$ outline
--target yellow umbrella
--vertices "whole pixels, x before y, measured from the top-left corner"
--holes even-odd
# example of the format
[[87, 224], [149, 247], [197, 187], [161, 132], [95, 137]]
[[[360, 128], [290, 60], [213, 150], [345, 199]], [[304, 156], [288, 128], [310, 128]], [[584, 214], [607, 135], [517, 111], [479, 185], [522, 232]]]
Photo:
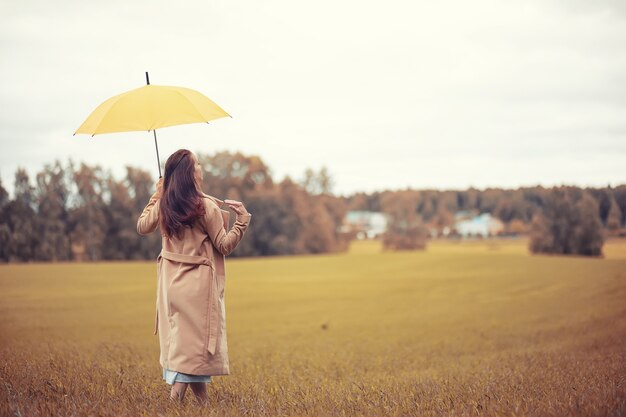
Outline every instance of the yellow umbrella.
[[156, 135], [156, 129], [169, 126], [194, 123], [207, 123], [211, 120], [231, 116], [207, 97], [197, 91], [183, 87], [150, 85], [147, 71], [146, 78], [147, 85], [112, 97], [100, 104], [87, 118], [74, 134], [88, 134], [93, 135], [108, 133], [134, 131], [153, 131], [160, 177], [161, 173]]

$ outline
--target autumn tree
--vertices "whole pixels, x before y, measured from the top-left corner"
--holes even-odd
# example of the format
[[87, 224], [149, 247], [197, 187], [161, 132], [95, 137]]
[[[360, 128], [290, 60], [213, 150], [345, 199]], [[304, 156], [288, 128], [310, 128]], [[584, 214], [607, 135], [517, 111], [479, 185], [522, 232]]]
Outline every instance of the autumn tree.
[[600, 218], [598, 204], [596, 200], [587, 192], [583, 192], [582, 196], [575, 204], [575, 208], [578, 214], [575, 224], [577, 225], [574, 230], [574, 247], [575, 253], [590, 256], [597, 256], [602, 255], [602, 249], [605, 238], [604, 232]]
[[609, 209], [608, 211], [606, 225], [609, 230], [614, 231], [621, 228], [621, 223], [622, 213], [620, 208], [614, 196], [611, 196]]
[[203, 189], [209, 194], [222, 199], [230, 198], [228, 192], [234, 189], [238, 190], [242, 200], [251, 191], [257, 188], [267, 190], [273, 188], [273, 182], [269, 168], [257, 155], [245, 156], [241, 152], [231, 153], [227, 151], [222, 151], [211, 155], [197, 153], [197, 156], [203, 168]]
[[477, 208], [479, 207], [480, 190], [473, 187], [471, 187], [468, 189], [463, 191], [459, 191], [456, 193], [457, 197], [457, 205], [459, 210], [469, 210]]
[[[420, 216], [421, 221], [425, 222], [429, 222], [436, 215], [437, 207], [437, 192], [432, 190], [427, 190], [419, 192], [415, 195], [417, 206], [415, 210]], [[396, 195], [398, 195], [402, 192], [397, 192]], [[381, 202], [382, 205], [386, 205], [385, 204]]]
[[14, 199], [5, 204], [2, 210], [3, 234], [8, 234], [10, 243], [3, 250], [5, 259], [12, 261], [30, 261], [34, 259], [39, 241], [39, 236], [37, 232], [37, 227], [38, 221], [34, 201], [34, 187], [31, 185], [28, 173], [22, 168], [18, 168], [15, 174], [14, 191]]
[[320, 204], [322, 208], [329, 216], [331, 224], [330, 227], [334, 236], [334, 251], [344, 251], [348, 249], [349, 245], [349, 237], [345, 234], [341, 233], [340, 229], [343, 223], [345, 217], [348, 211], [348, 204], [346, 199], [328, 194], [321, 194], [313, 197]]
[[11, 236], [11, 231], [7, 220], [8, 216], [5, 212], [5, 208], [10, 202], [8, 193], [4, 187], [3, 188], [1, 177], [0, 180], [0, 262], [8, 262], [10, 254]]
[[[289, 212], [288, 221], [286, 225], [292, 232], [295, 237], [295, 239], [292, 243], [294, 247], [294, 253], [319, 253], [333, 250], [334, 242], [333, 223], [327, 213], [322, 213], [320, 207], [300, 185], [287, 176], [278, 186], [281, 200]], [[299, 232], [293, 233], [296, 229]]]
[[[135, 259], [156, 259], [161, 248], [161, 237], [158, 226], [157, 231], [147, 236], [141, 236], [136, 233], [136, 222], [156, 188], [156, 180], [146, 171], [142, 169], [129, 166], [126, 166], [126, 173], [123, 184], [125, 185], [128, 191], [128, 197], [131, 201], [132, 211], [132, 227], [130, 233], [136, 234], [137, 244], [133, 248], [133, 252], [130, 258]], [[118, 207], [123, 211], [127, 209], [123, 208], [126, 204], [122, 202], [125, 198], [122, 191], [119, 190], [115, 193], [117, 200]], [[109, 216], [115, 216], [111, 212]]]
[[288, 205], [281, 201], [280, 189], [276, 188], [262, 193], [253, 193], [245, 203], [247, 210], [253, 214], [253, 219], [246, 234], [246, 238], [241, 241], [236, 250], [237, 254], [265, 256], [286, 255], [295, 253], [295, 243], [299, 230], [296, 217]]
[[9, 195], [8, 193], [2, 184], [2, 180], [0, 177], [0, 209], [2, 209], [9, 201]]
[[598, 209], [598, 204], [588, 192], [572, 187], [564, 187], [558, 188], [554, 187], [550, 192], [540, 213], [535, 214], [531, 226], [531, 239], [528, 245], [532, 253], [575, 254], [593, 256], [602, 255], [602, 247], [604, 240], [602, 224]]
[[452, 227], [454, 224], [454, 214], [447, 210], [444, 206], [437, 207], [437, 211], [431, 222], [433, 226], [439, 230], [441, 230], [446, 227]]
[[350, 211], [365, 211], [370, 210], [369, 198], [367, 194], [362, 192], [354, 194], [349, 198], [348, 206]]
[[38, 214], [37, 230], [40, 240], [35, 255], [36, 260], [53, 261], [64, 261], [72, 259], [70, 240], [68, 234], [68, 216], [67, 205], [71, 190], [71, 176], [57, 159], [52, 165], [48, 164], [36, 175], [36, 182], [35, 197]]
[[588, 188], [587, 191], [596, 201], [598, 205], [600, 219], [605, 226], [607, 223], [608, 215], [614, 195], [610, 189], [604, 188]]
[[302, 180], [298, 183], [311, 195], [332, 194], [332, 190], [334, 183], [326, 166], [323, 166], [317, 174], [313, 169], [309, 168], [305, 170]]
[[125, 181], [118, 181], [110, 175], [105, 180], [109, 198], [104, 207], [105, 230], [103, 250], [103, 257], [106, 259], [141, 259], [141, 254], [139, 247], [141, 236], [136, 233], [136, 221], [138, 216], [135, 212], [135, 205], [133, 200], [130, 196], [129, 189]]
[[524, 222], [528, 222], [531, 218], [527, 218], [527, 212], [526, 207], [527, 203], [523, 201], [519, 193], [511, 193], [511, 195], [501, 198], [496, 205], [492, 214], [504, 222], [507, 223], [517, 220]]
[[616, 188], [612, 188], [612, 193], [617, 204], [621, 212], [620, 225], [626, 225], [626, 184], [615, 187]]
[[384, 212], [390, 216], [390, 221], [384, 234], [382, 241], [384, 249], [399, 250], [425, 249], [428, 236], [428, 230], [422, 222], [421, 216], [417, 212], [417, 193], [412, 191], [407, 190], [405, 191], [389, 192], [381, 197], [381, 204]]
[[87, 260], [100, 260], [103, 256], [104, 237], [106, 232], [103, 197], [105, 184], [101, 166], [91, 167], [82, 162], [79, 169], [74, 172], [74, 180], [77, 191], [69, 214], [70, 232], [75, 251], [82, 254]]

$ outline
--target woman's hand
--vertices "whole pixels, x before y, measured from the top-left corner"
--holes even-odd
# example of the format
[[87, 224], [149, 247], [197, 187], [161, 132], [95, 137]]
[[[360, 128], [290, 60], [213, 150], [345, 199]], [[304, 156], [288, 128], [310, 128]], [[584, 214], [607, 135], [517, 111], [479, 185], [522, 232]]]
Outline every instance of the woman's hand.
[[161, 197], [162, 193], [163, 181], [163, 177], [160, 177], [156, 184], [156, 197], [159, 198]]
[[228, 200], [224, 200], [224, 201], [236, 214], [241, 215], [248, 214], [248, 213], [245, 207], [242, 202], [226, 199]]

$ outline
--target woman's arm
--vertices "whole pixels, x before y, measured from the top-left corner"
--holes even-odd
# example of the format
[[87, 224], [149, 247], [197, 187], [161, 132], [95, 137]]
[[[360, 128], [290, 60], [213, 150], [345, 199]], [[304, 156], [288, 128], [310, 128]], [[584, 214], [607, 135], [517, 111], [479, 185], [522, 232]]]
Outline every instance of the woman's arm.
[[158, 225], [159, 205], [160, 197], [158, 189], [151, 197], [148, 203], [139, 217], [137, 223], [137, 232], [141, 235], [147, 235], [151, 233], [155, 230]]
[[156, 191], [151, 197], [148, 203], [144, 209], [137, 222], [137, 232], [141, 235], [147, 235], [153, 232], [158, 225], [159, 215], [159, 202], [162, 194], [163, 180], [161, 176], [156, 184]]
[[206, 230], [214, 246], [225, 256], [229, 255], [237, 246], [243, 237], [249, 225], [252, 215], [249, 213], [236, 215], [236, 220], [231, 229], [227, 233], [224, 227], [224, 222], [221, 211], [218, 206], [211, 202], [207, 202], [205, 206], [206, 212], [204, 220]]

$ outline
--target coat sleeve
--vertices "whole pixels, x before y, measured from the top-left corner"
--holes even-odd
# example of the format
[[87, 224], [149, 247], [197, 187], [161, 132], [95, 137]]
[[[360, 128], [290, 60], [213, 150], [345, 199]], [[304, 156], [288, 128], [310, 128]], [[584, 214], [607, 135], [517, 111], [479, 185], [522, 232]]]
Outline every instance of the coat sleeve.
[[159, 198], [157, 197], [155, 192], [151, 197], [148, 203], [139, 217], [137, 223], [137, 232], [141, 235], [147, 235], [151, 233], [155, 230], [158, 225], [159, 205]]
[[224, 222], [221, 211], [217, 205], [209, 201], [205, 207], [207, 212], [203, 218], [206, 230], [214, 246], [225, 256], [229, 255], [237, 246], [242, 239], [246, 230], [251, 220], [252, 215], [249, 213], [243, 215], [237, 214], [236, 220], [231, 229], [227, 233], [224, 227]]

